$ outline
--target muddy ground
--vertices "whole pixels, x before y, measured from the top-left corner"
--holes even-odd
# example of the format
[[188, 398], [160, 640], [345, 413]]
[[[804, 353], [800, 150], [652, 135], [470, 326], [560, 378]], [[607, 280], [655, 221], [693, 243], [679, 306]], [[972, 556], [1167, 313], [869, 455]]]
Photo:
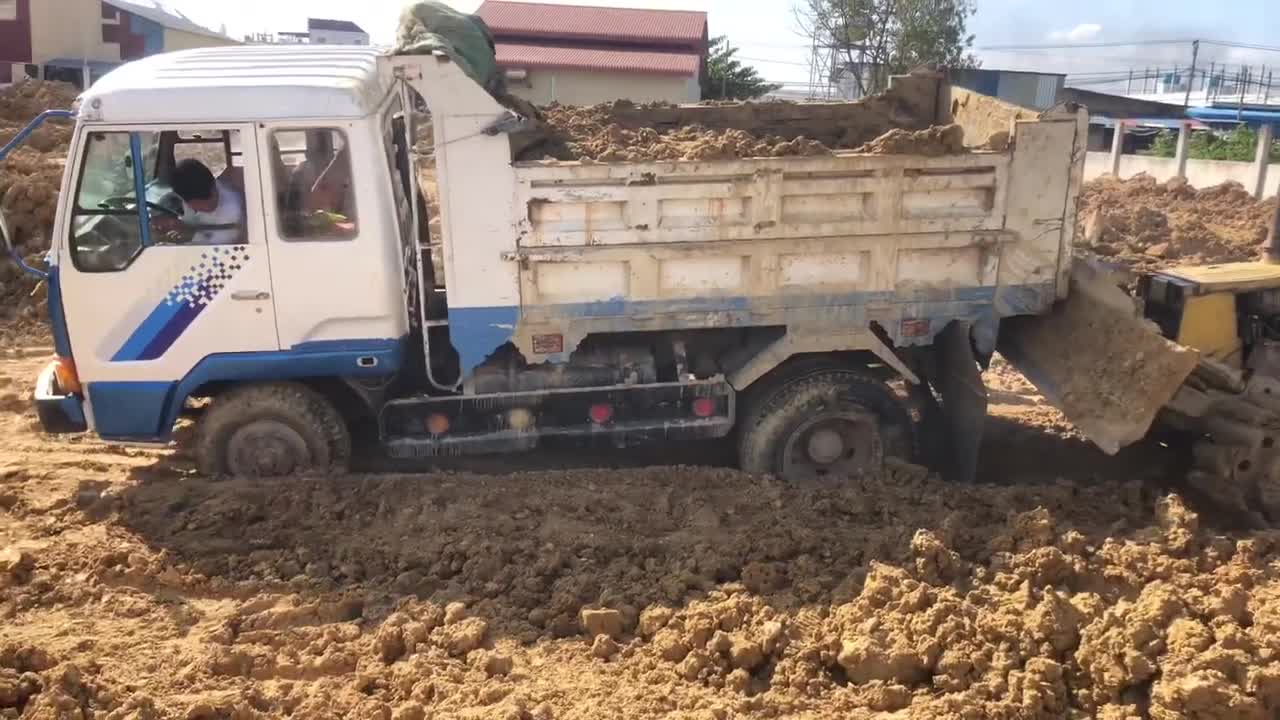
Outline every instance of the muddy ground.
[[[25, 393], [47, 350], [13, 349], [0, 370], [0, 655], [0, 717], [45, 718], [858, 718], [1032, 718], [1036, 717], [1267, 718], [1280, 711], [1280, 534], [1236, 532], [1170, 491], [1180, 458], [1154, 443], [1108, 458], [1090, 447], [1009, 368], [999, 362], [988, 374], [994, 416], [980, 485], [952, 487], [909, 465], [846, 482], [791, 486], [725, 469], [726, 447], [704, 446], [626, 455], [539, 455], [483, 461], [435, 472], [215, 482], [193, 476], [186, 453], [109, 447], [85, 438], [40, 437]], [[702, 466], [631, 467], [645, 463], [700, 461]]]

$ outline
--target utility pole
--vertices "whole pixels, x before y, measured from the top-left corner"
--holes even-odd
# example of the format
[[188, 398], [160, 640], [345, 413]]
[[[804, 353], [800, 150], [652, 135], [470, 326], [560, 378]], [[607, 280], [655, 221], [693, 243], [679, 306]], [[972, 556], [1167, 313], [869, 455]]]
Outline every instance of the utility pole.
[[1126, 96], [1132, 94], [1133, 71], [1130, 67], [1128, 75], [1128, 80], [1126, 92]]
[[1215, 61], [1211, 61], [1210, 71], [1202, 84], [1205, 91], [1205, 100], [1206, 104], [1210, 104], [1213, 86], [1215, 81], [1216, 63]]
[[1237, 114], [1237, 121], [1241, 123], [1246, 90], [1248, 82], [1248, 66], [1242, 66], [1240, 73], [1240, 93]]
[[1187, 88], [1184, 100], [1184, 108], [1188, 107], [1191, 92], [1194, 80], [1200, 45], [1199, 39], [1193, 41], [1192, 46], [1193, 51], [1189, 77], [1187, 83]]

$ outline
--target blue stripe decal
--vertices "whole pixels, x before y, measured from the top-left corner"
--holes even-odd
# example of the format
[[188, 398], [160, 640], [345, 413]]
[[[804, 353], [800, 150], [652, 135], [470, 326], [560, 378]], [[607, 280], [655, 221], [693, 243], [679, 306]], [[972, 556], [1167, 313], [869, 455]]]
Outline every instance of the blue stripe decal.
[[[137, 381], [88, 383], [88, 393], [92, 400], [96, 431], [103, 439], [144, 442], [165, 442], [170, 438], [173, 426], [187, 398], [210, 382], [244, 382], [343, 377], [383, 378], [398, 373], [403, 366], [408, 338], [394, 339], [360, 339], [306, 343], [307, 350], [297, 350], [218, 354], [205, 357], [180, 381]], [[377, 361], [371, 366], [361, 362], [370, 357]]]
[[[469, 374], [498, 348], [510, 341], [519, 323], [578, 324], [593, 333], [646, 331], [703, 328], [803, 325], [810, 328], [833, 327], [866, 327], [874, 318], [895, 342], [905, 345], [927, 344], [952, 319], [975, 321], [986, 316], [997, 318], [1042, 312], [1053, 304], [1057, 294], [1052, 282], [1043, 284], [950, 288], [906, 288], [896, 291], [867, 291], [842, 293], [778, 294], [764, 297], [722, 296], [633, 301], [617, 298], [602, 301], [540, 305], [449, 308], [450, 341], [458, 353], [464, 375]], [[926, 336], [899, 337], [901, 319], [929, 319], [931, 330]]]
[[146, 319], [138, 326], [125, 343], [112, 357], [112, 362], [130, 361], [139, 359], [146, 348], [160, 331], [177, 313], [181, 306], [175, 303], [163, 302], [152, 310]]
[[230, 246], [209, 246], [160, 302], [132, 333], [112, 358], [112, 362], [149, 361], [162, 357], [213, 301], [250, 258], [246, 245]]
[[48, 301], [47, 309], [54, 342], [55, 352], [59, 357], [72, 358], [72, 352], [62, 299], [59, 268], [56, 264], [49, 263], [49, 268], [47, 282], [48, 287], [47, 296]]

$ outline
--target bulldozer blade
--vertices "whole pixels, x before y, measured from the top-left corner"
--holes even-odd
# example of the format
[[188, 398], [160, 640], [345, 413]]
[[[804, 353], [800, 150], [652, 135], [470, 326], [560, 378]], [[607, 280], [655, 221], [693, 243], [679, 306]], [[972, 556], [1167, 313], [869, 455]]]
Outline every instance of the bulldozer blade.
[[970, 323], [955, 320], [940, 333], [935, 345], [938, 352], [937, 373], [932, 382], [941, 398], [941, 417], [948, 444], [942, 475], [949, 481], [968, 483], [975, 480], [988, 403], [988, 395], [973, 349], [970, 337]]
[[1198, 352], [1165, 339], [1155, 324], [1141, 317], [1133, 299], [1120, 288], [1107, 270], [1078, 260], [1072, 268], [1069, 296], [1046, 315], [1012, 317], [1002, 322], [998, 349], [1076, 427], [1108, 455], [1145, 437], [1160, 409], [1170, 401], [1199, 362]]

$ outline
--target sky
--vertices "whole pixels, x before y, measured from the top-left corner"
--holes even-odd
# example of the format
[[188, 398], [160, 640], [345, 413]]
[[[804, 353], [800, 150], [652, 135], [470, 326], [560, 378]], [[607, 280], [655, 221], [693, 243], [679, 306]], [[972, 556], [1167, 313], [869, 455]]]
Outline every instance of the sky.
[[[1002, 50], [989, 47], [1009, 44], [1030, 45], [1206, 39], [1280, 47], [1280, 3], [1275, 0], [1163, 0], [977, 0], [977, 13], [970, 21], [970, 31], [977, 37], [973, 47], [984, 68], [1070, 73], [1094, 73], [1190, 64], [1191, 44], [1130, 46], [1118, 48]], [[708, 11], [710, 35], [726, 35], [740, 48], [739, 57], [757, 67], [768, 81], [808, 83], [810, 50], [793, 12], [797, 0], [560, 0], [568, 3]], [[230, 35], [305, 29], [307, 16], [353, 20], [370, 33], [375, 43], [391, 43], [402, 0], [165, 0], [164, 4], [215, 30], [225, 26]], [[1210, 62], [1280, 67], [1280, 52], [1223, 48], [1202, 45], [1199, 68]], [[481, 0], [452, 0], [451, 5], [472, 12]]]

